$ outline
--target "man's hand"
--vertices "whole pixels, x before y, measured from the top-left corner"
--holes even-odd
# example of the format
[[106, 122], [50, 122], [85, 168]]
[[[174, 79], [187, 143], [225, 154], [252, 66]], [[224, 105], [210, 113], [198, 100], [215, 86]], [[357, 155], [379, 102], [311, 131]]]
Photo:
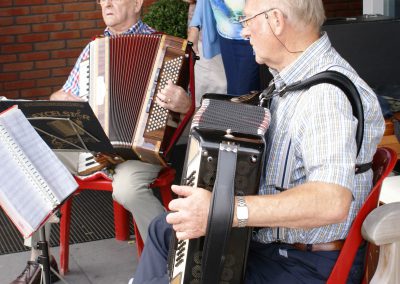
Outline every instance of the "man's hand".
[[65, 101], [82, 101], [84, 100], [80, 98], [64, 91], [61, 89], [58, 91], [57, 91], [50, 96], [50, 100]]
[[196, 238], [206, 235], [206, 233], [209, 211], [211, 196], [211, 192], [201, 188], [195, 188], [188, 186], [181, 186], [173, 185], [172, 189], [177, 195], [181, 197], [173, 200], [169, 203], [169, 209], [174, 212], [168, 214], [166, 218], [167, 222], [173, 225], [173, 228], [176, 232], [176, 237], [180, 240]]
[[160, 106], [172, 111], [183, 114], [186, 114], [189, 110], [191, 106], [191, 98], [187, 95], [185, 90], [179, 86], [173, 84], [171, 80], [168, 80], [167, 84], [161, 91], [157, 93], [156, 101]]

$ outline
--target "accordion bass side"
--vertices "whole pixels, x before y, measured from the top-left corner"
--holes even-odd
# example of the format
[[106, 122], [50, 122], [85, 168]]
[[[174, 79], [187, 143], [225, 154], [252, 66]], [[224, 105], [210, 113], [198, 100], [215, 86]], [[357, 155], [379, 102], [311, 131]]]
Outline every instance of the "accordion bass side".
[[81, 72], [80, 88], [88, 98], [90, 104], [115, 150], [118, 155], [126, 159], [140, 159], [149, 163], [166, 165], [167, 151], [177, 138], [174, 134], [181, 125], [180, 115], [163, 108], [155, 103], [155, 94], [163, 88], [169, 80], [187, 90], [189, 81], [191, 48], [186, 40], [171, 36], [156, 34], [146, 35], [139, 34], [98, 38], [90, 43], [90, 61], [82, 63], [81, 69], [86, 71]]
[[[236, 165], [234, 181], [234, 195], [253, 195], [257, 194], [263, 166], [263, 156], [265, 149], [264, 135], [270, 120], [269, 111], [263, 108], [240, 104], [206, 99], [194, 117], [186, 154], [185, 169], [183, 175], [182, 184], [203, 188], [212, 191], [216, 180], [219, 161], [219, 153], [224, 145], [237, 145]], [[195, 239], [178, 241], [175, 237], [172, 238], [171, 247], [169, 252], [168, 269], [171, 284], [196, 284], [205, 283], [202, 274], [204, 270], [202, 259], [204, 255], [206, 237]], [[218, 283], [231, 284], [238, 284], [244, 281], [248, 247], [251, 236], [251, 228], [232, 228], [227, 244], [217, 244], [226, 247], [225, 252], [217, 263], [224, 263]]]

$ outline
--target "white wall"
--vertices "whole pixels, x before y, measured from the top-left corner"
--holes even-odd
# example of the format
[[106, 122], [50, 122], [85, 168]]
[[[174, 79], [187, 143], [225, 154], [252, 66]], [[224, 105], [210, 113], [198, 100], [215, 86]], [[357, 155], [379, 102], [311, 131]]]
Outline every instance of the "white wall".
[[395, 10], [395, 1], [397, 0], [363, 0], [363, 14], [378, 14], [388, 16], [394, 16]]
[[363, 0], [363, 14], [384, 14], [384, 0]]

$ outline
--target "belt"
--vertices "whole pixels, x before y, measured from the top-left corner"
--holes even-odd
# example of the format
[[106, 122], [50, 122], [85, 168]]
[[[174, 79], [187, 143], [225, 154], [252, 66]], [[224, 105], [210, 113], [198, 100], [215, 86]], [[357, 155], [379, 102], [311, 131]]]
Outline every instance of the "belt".
[[308, 244], [296, 243], [290, 245], [292, 246], [298, 250], [305, 251], [309, 251], [313, 252], [318, 251], [338, 251], [342, 249], [344, 242], [344, 240], [336, 240], [331, 242], [325, 243]]

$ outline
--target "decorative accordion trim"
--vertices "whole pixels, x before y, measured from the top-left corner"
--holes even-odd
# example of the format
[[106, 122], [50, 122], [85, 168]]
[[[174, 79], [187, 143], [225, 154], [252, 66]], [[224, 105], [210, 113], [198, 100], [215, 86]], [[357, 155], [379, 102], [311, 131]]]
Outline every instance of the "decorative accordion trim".
[[230, 129], [234, 132], [239, 132], [244, 134], [259, 135], [264, 135], [269, 127], [271, 116], [269, 110], [263, 107], [246, 104], [237, 103], [225, 100], [211, 99], [204, 99], [201, 106], [194, 116], [191, 127], [212, 129], [219, 130], [225, 130]]

